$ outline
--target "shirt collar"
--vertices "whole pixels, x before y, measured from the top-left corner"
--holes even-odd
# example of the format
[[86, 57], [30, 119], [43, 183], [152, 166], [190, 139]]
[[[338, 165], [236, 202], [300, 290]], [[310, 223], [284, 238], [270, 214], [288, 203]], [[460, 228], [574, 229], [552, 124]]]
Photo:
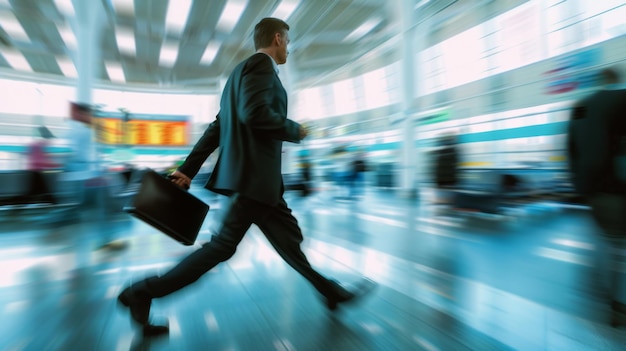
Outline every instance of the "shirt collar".
[[274, 71], [275, 71], [277, 75], [279, 72], [278, 66], [273, 57], [266, 53], [262, 52], [260, 52], [268, 56], [269, 57], [270, 57], [273, 67]]

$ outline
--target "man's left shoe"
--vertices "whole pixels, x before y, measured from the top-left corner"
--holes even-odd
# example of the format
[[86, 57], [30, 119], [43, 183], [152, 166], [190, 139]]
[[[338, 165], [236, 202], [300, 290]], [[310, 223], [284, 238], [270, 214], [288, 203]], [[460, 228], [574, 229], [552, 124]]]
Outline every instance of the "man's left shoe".
[[362, 278], [354, 287], [353, 289], [349, 290], [343, 287], [335, 281], [330, 280], [333, 290], [331, 294], [326, 296], [326, 305], [329, 310], [333, 311], [337, 309], [340, 304], [354, 303], [370, 292], [376, 287], [376, 283], [366, 278]]
[[145, 324], [142, 330], [143, 336], [148, 337], [152, 337], [157, 336], [164, 335], [169, 333], [169, 326], [165, 325], [161, 325]]

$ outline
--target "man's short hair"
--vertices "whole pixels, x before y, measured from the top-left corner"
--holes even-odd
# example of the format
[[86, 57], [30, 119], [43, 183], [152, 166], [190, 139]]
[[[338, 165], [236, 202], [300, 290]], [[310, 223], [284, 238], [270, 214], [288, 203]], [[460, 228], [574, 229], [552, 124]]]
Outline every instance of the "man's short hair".
[[290, 27], [287, 23], [280, 19], [274, 18], [264, 18], [255, 26], [254, 35], [254, 40], [255, 50], [258, 50], [260, 48], [265, 48], [270, 46], [273, 40], [276, 33], [283, 35], [288, 31]]
[[602, 84], [607, 85], [613, 84], [617, 84], [620, 82], [620, 78], [619, 74], [615, 69], [611, 68], [607, 68], [602, 70], [599, 72], [600, 79]]

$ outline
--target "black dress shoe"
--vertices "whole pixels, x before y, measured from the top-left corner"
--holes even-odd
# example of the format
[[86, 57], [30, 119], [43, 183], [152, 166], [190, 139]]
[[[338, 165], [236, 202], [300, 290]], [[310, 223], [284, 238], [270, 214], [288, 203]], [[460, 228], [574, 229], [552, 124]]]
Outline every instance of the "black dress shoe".
[[621, 303], [614, 300], [611, 303], [612, 312], [611, 317], [611, 326], [615, 328], [626, 325], [626, 304]]
[[352, 291], [348, 290], [335, 281], [330, 281], [333, 290], [330, 294], [326, 296], [326, 305], [329, 310], [333, 311], [337, 309], [340, 304], [346, 304], [355, 302], [368, 293], [376, 286], [376, 283], [368, 279], [364, 278], [358, 283], [357, 283]]
[[615, 311], [626, 314], [626, 304], [622, 303], [619, 302], [615, 300], [611, 300], [611, 307], [613, 311]]
[[122, 291], [122, 292], [118, 297], [118, 301], [124, 306], [130, 309], [131, 316], [134, 321], [144, 326], [148, 325], [149, 316], [151, 304], [151, 298], [145, 290], [144, 285], [146, 283], [142, 282], [131, 286]]
[[169, 327], [165, 325], [161, 325], [145, 324], [143, 327], [142, 332], [144, 337], [152, 337], [164, 335], [169, 333]]

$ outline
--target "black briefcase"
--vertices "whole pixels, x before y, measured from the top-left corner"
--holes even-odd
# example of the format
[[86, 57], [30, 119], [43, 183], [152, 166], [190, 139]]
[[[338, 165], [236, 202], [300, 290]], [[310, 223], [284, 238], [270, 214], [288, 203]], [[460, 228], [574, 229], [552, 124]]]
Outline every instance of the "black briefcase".
[[209, 205], [173, 183], [168, 179], [152, 170], [148, 170], [143, 174], [137, 194], [131, 200], [130, 204], [124, 207], [124, 210], [184, 245], [193, 245], [197, 237], [209, 209]]

